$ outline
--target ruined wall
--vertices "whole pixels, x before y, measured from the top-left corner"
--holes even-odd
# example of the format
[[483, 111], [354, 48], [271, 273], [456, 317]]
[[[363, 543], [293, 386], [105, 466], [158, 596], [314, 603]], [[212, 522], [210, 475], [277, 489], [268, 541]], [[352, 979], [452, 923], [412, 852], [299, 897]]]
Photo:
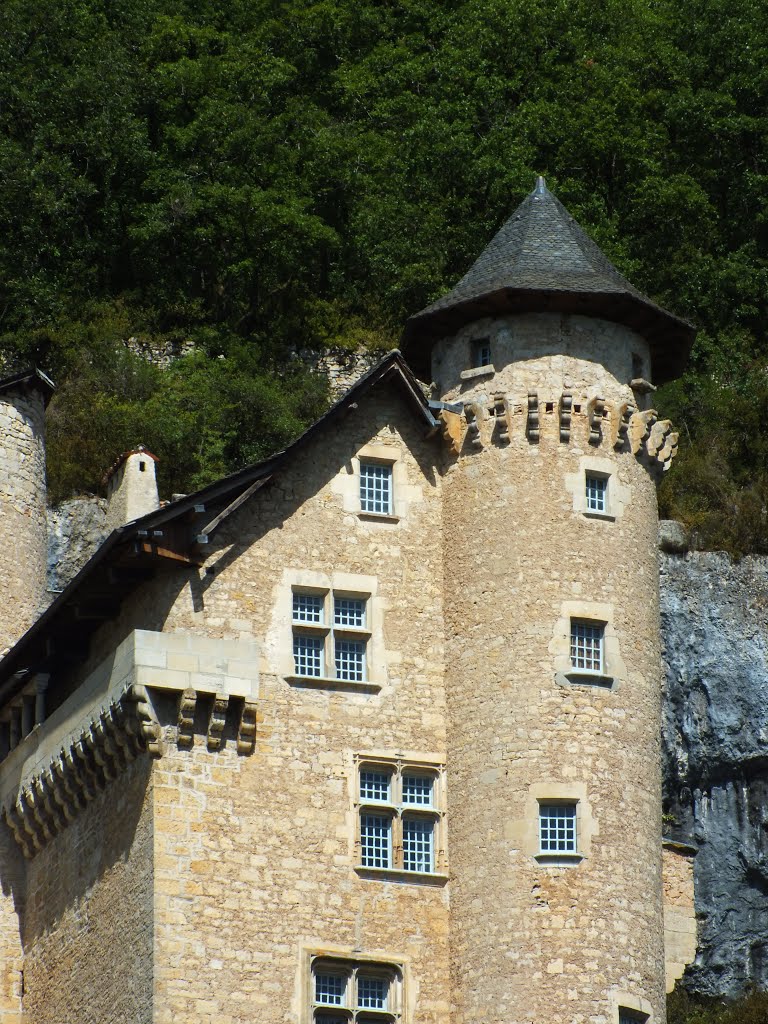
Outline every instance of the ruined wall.
[[40, 391], [33, 387], [5, 391], [0, 397], [0, 553], [4, 591], [14, 596], [14, 600], [4, 602], [0, 626], [0, 656], [21, 636], [37, 617], [45, 605], [46, 523], [46, 495], [44, 439], [44, 399]]
[[131, 764], [121, 776], [27, 864], [26, 899], [20, 924], [24, 953], [24, 1024], [59, 1024], [76, 1020], [82, 1024], [103, 1024], [114, 1021], [149, 1024], [153, 1021], [153, 875], [155, 868], [153, 845], [153, 801], [150, 760], [146, 755]]
[[699, 941], [697, 957], [682, 981], [688, 989], [707, 995], [738, 997], [751, 987], [768, 988], [768, 780], [765, 739], [768, 734], [768, 560], [748, 557], [735, 564], [724, 553], [696, 553], [662, 556], [661, 584], [662, 629], [667, 667], [663, 730], [665, 765], [664, 787], [670, 834], [700, 847], [694, 862]]
[[[479, 430], [466, 436], [444, 479], [444, 575], [455, 584], [446, 597], [446, 638], [451, 810], [451, 941], [456, 1000], [455, 1024], [617, 1020], [619, 1005], [664, 1019], [661, 863], [660, 675], [655, 484], [647, 469], [624, 445], [614, 448], [618, 409], [633, 398], [628, 385], [634, 349], [645, 344], [626, 329], [577, 317], [530, 316], [515, 318], [511, 330], [492, 332], [492, 367], [468, 371], [472, 328], [436, 349], [434, 375], [445, 397], [474, 403]], [[570, 617], [604, 622], [608, 682], [568, 679]], [[576, 804], [579, 857], [541, 857], [537, 831], [539, 801]], [[588, 517], [580, 505], [587, 467], [609, 474], [610, 514]], [[610, 404], [595, 444], [589, 444], [588, 402], [600, 395]], [[575, 396], [568, 437], [561, 438], [560, 399], [566, 388]], [[536, 391], [537, 434], [526, 436], [528, 393]], [[486, 411], [500, 391], [506, 412], [499, 418]], [[488, 323], [473, 328], [485, 336]]]
[[663, 848], [663, 873], [664, 937], [666, 975], [666, 988], [668, 993], [674, 989], [676, 983], [683, 975], [686, 967], [694, 961], [697, 948], [697, 926], [695, 910], [694, 879], [694, 863], [695, 849], [666, 841]]

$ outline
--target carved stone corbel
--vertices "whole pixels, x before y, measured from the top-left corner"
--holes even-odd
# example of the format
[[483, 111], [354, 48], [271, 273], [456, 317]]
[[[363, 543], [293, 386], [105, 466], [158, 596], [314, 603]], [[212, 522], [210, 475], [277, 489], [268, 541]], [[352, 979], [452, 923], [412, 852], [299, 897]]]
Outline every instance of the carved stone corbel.
[[650, 435], [651, 430], [658, 417], [655, 410], [643, 410], [634, 413], [630, 420], [629, 433], [630, 444], [632, 453], [637, 456], [640, 452], [645, 450], [645, 444]]
[[540, 433], [539, 410], [538, 396], [536, 392], [529, 392], [527, 398], [526, 436], [529, 443], [538, 443], [540, 439]]
[[225, 726], [227, 709], [229, 702], [229, 698], [227, 694], [216, 693], [211, 706], [207, 735], [207, 746], [209, 751], [217, 751], [221, 749], [224, 728]]
[[588, 415], [589, 433], [588, 441], [592, 446], [597, 446], [601, 443], [602, 437], [602, 430], [605, 411], [605, 400], [600, 397], [595, 397], [589, 401], [587, 411]]
[[237, 754], [246, 755], [253, 753], [255, 747], [255, 743], [257, 720], [257, 705], [256, 701], [245, 699], [241, 715], [237, 736]]
[[495, 436], [499, 444], [505, 445], [510, 443], [511, 421], [511, 415], [508, 401], [506, 397], [503, 393], [497, 393], [494, 396]]
[[452, 412], [446, 409], [441, 409], [438, 415], [438, 418], [442, 425], [442, 436], [453, 455], [458, 455], [461, 448], [463, 433], [462, 419], [460, 414]]
[[621, 450], [626, 447], [628, 440], [628, 431], [631, 418], [635, 411], [635, 406], [629, 402], [625, 402], [620, 404], [617, 411], [615, 429], [615, 435], [613, 439], [613, 446], [616, 451]]
[[569, 392], [563, 392], [560, 399], [559, 406], [559, 438], [561, 443], [568, 443], [570, 439], [572, 410], [573, 404], [573, 395]]
[[178, 734], [177, 742], [180, 749], [191, 749], [194, 744], [194, 723], [197, 699], [197, 692], [192, 689], [187, 689], [182, 692], [179, 703]]
[[465, 405], [464, 410], [467, 427], [467, 436], [469, 437], [470, 443], [474, 448], [479, 449], [483, 447], [483, 442], [480, 430], [481, 426], [481, 422], [485, 415], [485, 411], [479, 402], [470, 402]]

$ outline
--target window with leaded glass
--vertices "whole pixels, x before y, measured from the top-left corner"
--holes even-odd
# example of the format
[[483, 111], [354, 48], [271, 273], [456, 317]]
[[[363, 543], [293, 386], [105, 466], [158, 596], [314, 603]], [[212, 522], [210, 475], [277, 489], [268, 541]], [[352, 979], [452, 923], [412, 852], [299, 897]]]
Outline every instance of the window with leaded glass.
[[367, 626], [369, 597], [328, 591], [320, 593], [294, 589], [292, 596], [292, 611], [294, 670], [296, 676], [308, 678], [332, 678], [349, 683], [364, 682], [367, 678], [368, 646], [371, 634]]
[[539, 848], [541, 853], [577, 853], [576, 803], [539, 803]]
[[572, 620], [570, 636], [570, 657], [572, 669], [580, 672], [602, 673], [603, 665], [604, 623]]
[[375, 1021], [385, 1024], [394, 1024], [401, 1019], [402, 993], [402, 969], [399, 965], [317, 957], [312, 962], [312, 1024], [371, 1024]]
[[608, 512], [608, 478], [605, 476], [587, 473], [585, 479], [585, 490], [586, 508], [587, 512], [604, 513]]
[[435, 874], [443, 826], [443, 813], [438, 795], [440, 775], [436, 766], [415, 766], [394, 760], [381, 764], [362, 762], [358, 768], [358, 799], [360, 867], [428, 874]]
[[360, 510], [365, 513], [385, 515], [391, 515], [393, 511], [392, 464], [373, 462], [368, 462], [360, 460]]

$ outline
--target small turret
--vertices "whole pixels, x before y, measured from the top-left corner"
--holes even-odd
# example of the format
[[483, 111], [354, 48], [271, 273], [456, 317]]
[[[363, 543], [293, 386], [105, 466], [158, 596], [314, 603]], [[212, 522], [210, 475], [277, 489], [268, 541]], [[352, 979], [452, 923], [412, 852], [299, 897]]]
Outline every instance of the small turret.
[[142, 446], [122, 454], [105, 474], [104, 481], [108, 500], [107, 517], [107, 526], [109, 530], [114, 530], [157, 509], [159, 505], [159, 500], [155, 470], [156, 456]]

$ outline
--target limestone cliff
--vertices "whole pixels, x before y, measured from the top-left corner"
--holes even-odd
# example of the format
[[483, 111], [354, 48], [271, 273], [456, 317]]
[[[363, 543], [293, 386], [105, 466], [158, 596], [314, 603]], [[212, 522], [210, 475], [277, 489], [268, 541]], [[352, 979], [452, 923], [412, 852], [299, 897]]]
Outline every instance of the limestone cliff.
[[63, 502], [59, 505], [48, 509], [48, 533], [47, 586], [51, 596], [63, 589], [84, 565], [109, 532], [106, 523], [107, 500], [91, 495], [84, 495]]
[[699, 948], [695, 964], [688, 969], [683, 983], [690, 989], [704, 994], [738, 996], [752, 984], [768, 989], [768, 559], [748, 558], [734, 564], [722, 553], [695, 553], [686, 555], [661, 554], [661, 612], [667, 671], [663, 729], [667, 826], [673, 837], [692, 840], [700, 849], [695, 858], [696, 908], [699, 921]]

